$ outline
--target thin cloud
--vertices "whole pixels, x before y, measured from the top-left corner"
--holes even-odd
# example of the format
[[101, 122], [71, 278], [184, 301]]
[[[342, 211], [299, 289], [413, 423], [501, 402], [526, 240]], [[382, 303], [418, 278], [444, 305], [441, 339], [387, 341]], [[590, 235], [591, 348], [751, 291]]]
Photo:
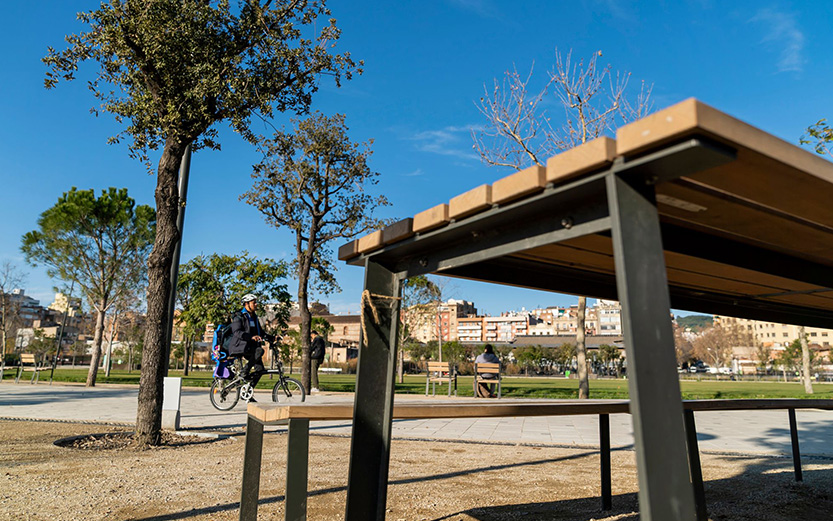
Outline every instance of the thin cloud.
[[400, 174], [403, 177], [413, 177], [420, 176], [424, 175], [424, 171], [422, 169], [418, 168], [412, 172]]
[[493, 3], [487, 0], [450, 0], [451, 4], [463, 10], [469, 11], [485, 18], [500, 19], [500, 13]]
[[781, 50], [777, 64], [779, 72], [786, 72], [790, 71], [801, 72], [805, 61], [803, 54], [805, 36], [799, 27], [794, 14], [780, 11], [772, 8], [766, 8], [758, 11], [750, 21], [764, 26], [766, 30], [761, 43], [780, 46]]
[[429, 130], [416, 133], [408, 139], [415, 142], [417, 150], [441, 155], [454, 157], [469, 160], [479, 161], [479, 157], [471, 151], [471, 132], [479, 129], [476, 126], [470, 125], [461, 127], [451, 126], [436, 130]]

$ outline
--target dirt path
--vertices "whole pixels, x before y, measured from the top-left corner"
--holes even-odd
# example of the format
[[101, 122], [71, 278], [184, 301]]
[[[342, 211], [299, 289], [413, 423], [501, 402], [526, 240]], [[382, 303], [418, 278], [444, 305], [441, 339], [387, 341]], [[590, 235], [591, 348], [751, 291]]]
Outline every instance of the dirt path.
[[[171, 521], [183, 519], [204, 521], [237, 520], [244, 438], [194, 442], [148, 450], [84, 451], [56, 447], [52, 442], [61, 437], [124, 430], [93, 425], [43, 422], [0, 421], [0, 520], [134, 520]], [[592, 450], [448, 442], [398, 441], [393, 443], [387, 520], [458, 520], [493, 521], [510, 519], [604, 521], [638, 520], [634, 452], [618, 451], [612, 455], [614, 512], [603, 513], [599, 510], [598, 455]], [[794, 483], [790, 459], [705, 455], [702, 460], [712, 520], [833, 520], [833, 461], [805, 461], [803, 485]], [[343, 518], [349, 447], [349, 438], [313, 436], [310, 441], [309, 520], [339, 520]], [[283, 519], [283, 494], [285, 482], [285, 435], [268, 434], [265, 438], [259, 519]]]

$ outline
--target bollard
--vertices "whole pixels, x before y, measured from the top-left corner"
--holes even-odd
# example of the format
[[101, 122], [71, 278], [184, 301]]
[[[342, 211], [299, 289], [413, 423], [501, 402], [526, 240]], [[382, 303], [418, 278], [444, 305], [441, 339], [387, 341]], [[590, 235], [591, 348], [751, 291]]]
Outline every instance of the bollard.
[[165, 377], [163, 383], [163, 399], [162, 422], [162, 429], [175, 431], [179, 429], [180, 425], [180, 403], [182, 379], [179, 377]]

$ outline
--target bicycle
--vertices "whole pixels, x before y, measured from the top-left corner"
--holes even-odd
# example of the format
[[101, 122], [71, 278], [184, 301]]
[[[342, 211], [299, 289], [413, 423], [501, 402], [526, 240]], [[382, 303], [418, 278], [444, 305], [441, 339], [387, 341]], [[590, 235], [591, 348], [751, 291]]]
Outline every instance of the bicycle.
[[[230, 378], [215, 377], [210, 388], [210, 401], [215, 408], [222, 411], [232, 410], [242, 397], [246, 402], [254, 395], [254, 389], [250, 380], [243, 377], [243, 368], [244, 360], [240, 357], [230, 357], [232, 362], [228, 364]], [[301, 382], [284, 374], [282, 363], [278, 360], [275, 369], [261, 370], [261, 375], [278, 375], [278, 380], [272, 390], [272, 401], [283, 404], [301, 403], [305, 401], [306, 392]]]

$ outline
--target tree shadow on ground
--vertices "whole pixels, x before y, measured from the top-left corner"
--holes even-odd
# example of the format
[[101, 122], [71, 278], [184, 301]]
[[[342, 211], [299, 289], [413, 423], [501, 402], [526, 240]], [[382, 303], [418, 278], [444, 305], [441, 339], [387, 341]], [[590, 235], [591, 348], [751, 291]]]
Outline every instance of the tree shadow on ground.
[[[771, 458], [764, 460], [754, 459], [761, 463], [751, 463], [737, 476], [705, 482], [707, 510], [711, 521], [789, 521], [803, 519], [822, 521], [833, 519], [833, 469], [813, 470], [804, 473], [805, 481], [801, 483], [795, 482], [791, 469], [785, 467], [783, 459]], [[599, 498], [595, 497], [472, 508], [435, 518], [431, 521], [441, 521], [461, 518], [479, 521], [506, 521], [521, 518], [530, 521], [605, 521], [636, 521], [640, 519], [638, 512], [638, 495], [634, 493], [613, 495], [612, 502], [613, 510], [601, 511]]]

